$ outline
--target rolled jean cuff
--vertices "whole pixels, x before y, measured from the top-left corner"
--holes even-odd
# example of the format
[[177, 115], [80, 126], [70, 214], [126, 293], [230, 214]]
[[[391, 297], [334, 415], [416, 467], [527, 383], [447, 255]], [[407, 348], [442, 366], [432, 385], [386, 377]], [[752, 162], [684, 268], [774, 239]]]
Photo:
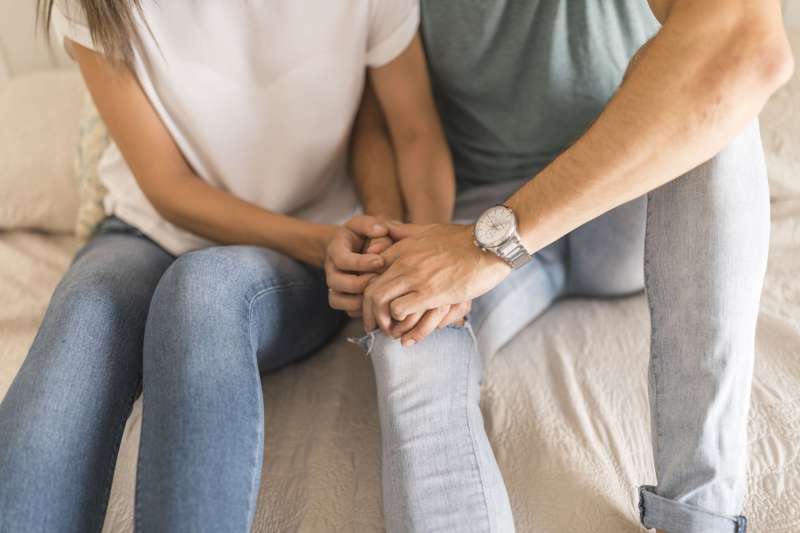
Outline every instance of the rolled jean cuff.
[[671, 532], [690, 533], [745, 533], [747, 528], [747, 519], [743, 516], [729, 516], [713, 513], [692, 505], [678, 502], [656, 495], [654, 486], [640, 486], [639, 491], [639, 507], [641, 524], [648, 529], [660, 529]]

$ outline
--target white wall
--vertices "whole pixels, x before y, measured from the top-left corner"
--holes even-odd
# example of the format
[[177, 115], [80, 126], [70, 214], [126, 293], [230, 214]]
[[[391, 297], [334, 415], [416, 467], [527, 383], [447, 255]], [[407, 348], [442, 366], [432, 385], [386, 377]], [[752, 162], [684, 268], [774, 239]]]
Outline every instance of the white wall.
[[41, 31], [37, 31], [35, 17], [36, 0], [0, 0], [0, 81], [4, 81], [5, 77], [35, 70], [69, 65], [69, 60], [65, 57], [62, 46], [49, 46]]

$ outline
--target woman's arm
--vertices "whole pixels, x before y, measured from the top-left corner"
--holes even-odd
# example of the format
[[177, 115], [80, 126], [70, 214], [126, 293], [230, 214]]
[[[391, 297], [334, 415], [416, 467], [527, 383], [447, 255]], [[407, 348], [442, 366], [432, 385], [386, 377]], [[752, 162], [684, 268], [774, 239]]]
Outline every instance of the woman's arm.
[[146, 197], [165, 219], [180, 227], [220, 243], [257, 245], [273, 249], [302, 261], [318, 266], [323, 264], [327, 244], [337, 230], [335, 226], [307, 222], [284, 215], [269, 212], [206, 183], [194, 173], [148, 100], [135, 77], [127, 67], [112, 65], [103, 55], [69, 41], [70, 52], [77, 61], [93, 99], [112, 136]]
[[[408, 220], [415, 223], [445, 223], [451, 221], [455, 199], [455, 178], [450, 154], [433, 99], [421, 40], [417, 34], [406, 50], [397, 58], [385, 66], [370, 70], [370, 78], [385, 119], [396, 161], [398, 177], [405, 205]], [[364, 135], [387, 135], [385, 126], [382, 133], [378, 128], [373, 131], [361, 130]], [[360, 153], [356, 157], [366, 156]]]
[[350, 149], [350, 161], [351, 171], [365, 214], [387, 220], [405, 220], [405, 208], [397, 173], [395, 156], [384, 117], [371, 83], [369, 79], [365, 85], [360, 107], [354, 123]]

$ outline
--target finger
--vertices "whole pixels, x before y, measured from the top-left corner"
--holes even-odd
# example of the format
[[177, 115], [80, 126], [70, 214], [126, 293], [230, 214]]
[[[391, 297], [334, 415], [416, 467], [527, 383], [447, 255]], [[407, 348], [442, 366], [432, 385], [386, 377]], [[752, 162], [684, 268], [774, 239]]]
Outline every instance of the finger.
[[347, 315], [351, 318], [360, 318], [362, 315], [360, 309], [357, 311], [347, 311]]
[[393, 242], [390, 238], [386, 237], [381, 237], [376, 239], [372, 239], [368, 245], [364, 253], [371, 254], [381, 254], [391, 246]]
[[330, 306], [334, 309], [345, 311], [349, 313], [354, 312], [360, 312], [362, 305], [362, 296], [356, 295], [344, 294], [330, 289], [328, 298]]
[[423, 231], [428, 226], [416, 224], [398, 224], [390, 223], [388, 233], [391, 238], [396, 241], [413, 236]]
[[388, 234], [388, 226], [375, 217], [367, 215], [357, 215], [344, 224], [349, 229], [358, 235], [366, 237], [375, 238], [384, 236]]
[[329, 288], [337, 292], [358, 295], [362, 294], [364, 290], [369, 283], [378, 274], [372, 273], [368, 273], [359, 275], [349, 274], [336, 270], [332, 270], [326, 277], [327, 283]]
[[[369, 300], [370, 312], [374, 314], [375, 323], [389, 336], [392, 323], [392, 317], [390, 311], [390, 304], [394, 299], [407, 293], [411, 283], [408, 276], [403, 276], [399, 269], [394, 269], [386, 272], [372, 282], [365, 292], [365, 301]], [[366, 316], [367, 311], [365, 307], [364, 311]], [[398, 319], [402, 320], [405, 316]]]
[[401, 343], [404, 346], [410, 346], [422, 340], [433, 332], [444, 317], [450, 311], [450, 306], [441, 306], [426, 312], [415, 327], [408, 333], [402, 336]]
[[351, 251], [337, 250], [331, 256], [331, 260], [336, 268], [341, 271], [356, 272], [378, 272], [384, 267], [385, 261], [380, 255], [372, 254], [364, 254], [356, 253]]
[[416, 291], [411, 291], [393, 300], [390, 305], [391, 316], [397, 320], [401, 320], [410, 314], [424, 311], [448, 304], [439, 294], [426, 294]]
[[395, 242], [380, 254], [384, 262], [384, 267], [387, 268], [399, 259], [402, 255], [407, 246], [406, 242], [402, 241], [397, 241], [399, 242]]
[[442, 320], [436, 328], [441, 329], [454, 324], [463, 325], [466, 316], [470, 309], [470, 305], [461, 304], [450, 306], [450, 309], [448, 313]]
[[391, 336], [396, 339], [400, 337], [404, 334], [412, 329], [419, 321], [423, 314], [421, 313], [416, 313], [406, 317], [405, 319], [399, 322], [394, 322], [391, 329]]
[[369, 286], [365, 291], [362, 300], [362, 321], [365, 333], [369, 333], [376, 329], [376, 323], [373, 311], [373, 304], [371, 296], [369, 293]]
[[396, 278], [381, 287], [373, 301], [373, 311], [378, 327], [388, 335], [391, 335], [391, 330], [393, 323], [393, 319], [390, 308], [392, 300], [407, 293], [409, 286], [407, 278]]

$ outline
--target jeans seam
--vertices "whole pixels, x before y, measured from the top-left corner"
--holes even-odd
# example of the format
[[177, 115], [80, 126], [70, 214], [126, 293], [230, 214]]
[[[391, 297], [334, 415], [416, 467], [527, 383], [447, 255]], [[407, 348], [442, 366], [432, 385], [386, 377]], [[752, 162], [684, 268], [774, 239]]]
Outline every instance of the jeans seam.
[[654, 459], [655, 462], [660, 455], [659, 444], [662, 437], [660, 431], [660, 417], [658, 400], [659, 396], [658, 371], [657, 366], [658, 358], [654, 349], [656, 334], [656, 322], [654, 318], [654, 309], [649, 289], [650, 285], [649, 264], [649, 235], [651, 228], [651, 195], [647, 196], [645, 235], [644, 266], [644, 275], [646, 298], [651, 319], [650, 346], [650, 354], [649, 354], [653, 384], [653, 388], [652, 392], [653, 396], [650, 400], [652, 403], [652, 444]]
[[[308, 282], [288, 282], [282, 284], [272, 285], [257, 292], [250, 299], [248, 303], [248, 310], [247, 314], [250, 351], [255, 369], [255, 374], [259, 382], [256, 386], [261, 387], [257, 349], [253, 339], [253, 309], [256, 302], [265, 295], [294, 288], [308, 289], [313, 287], [313, 284]], [[257, 495], [256, 491], [260, 481], [261, 473], [260, 469], [257, 469], [259, 449], [257, 444], [261, 441], [261, 446], [265, 446], [263, 435], [263, 422], [266, 415], [263, 411], [263, 398], [262, 404], [259, 408], [262, 412], [261, 423], [256, 426], [256, 438], [255, 455], [252, 459], [252, 472], [247, 502], [248, 512], [248, 523], [252, 523], [255, 511], [257, 507]], [[253, 503], [255, 492], [255, 505]]]
[[289, 282], [282, 284], [272, 285], [260, 290], [249, 299], [248, 306], [248, 311], [247, 315], [250, 349], [251, 347], [251, 353], [257, 354], [255, 343], [253, 341], [253, 333], [252, 329], [253, 325], [252, 315], [255, 302], [263, 296], [273, 293], [293, 288], [303, 288], [305, 289], [313, 287], [313, 283], [307, 282]]
[[[479, 458], [476, 447], [474, 434], [469, 415], [469, 403], [468, 396], [472, 367], [473, 358], [467, 357], [467, 364], [466, 385], [464, 389], [464, 407], [466, 424], [476, 468], [482, 491], [486, 522], [490, 533], [494, 530], [492, 522], [490, 518], [489, 507], [486, 495], [487, 489], [484, 481]], [[473, 345], [473, 348], [480, 357], [475, 336], [470, 325], [467, 329]]]

